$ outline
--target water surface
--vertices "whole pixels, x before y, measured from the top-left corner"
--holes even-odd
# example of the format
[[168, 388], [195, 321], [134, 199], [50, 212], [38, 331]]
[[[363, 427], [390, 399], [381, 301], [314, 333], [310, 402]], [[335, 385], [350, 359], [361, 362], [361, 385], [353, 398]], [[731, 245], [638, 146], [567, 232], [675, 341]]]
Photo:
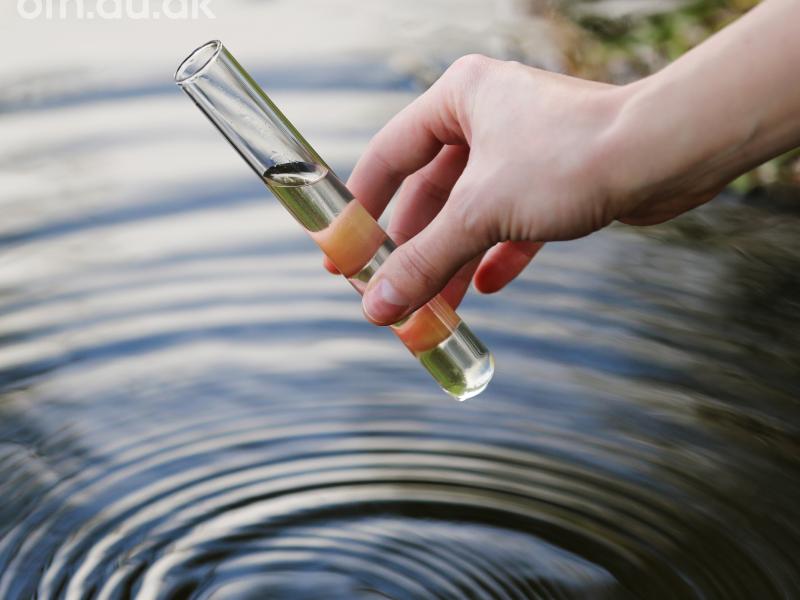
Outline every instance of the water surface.
[[[724, 198], [667, 226], [638, 231], [620, 226], [578, 242], [549, 245], [522, 278], [498, 297], [469, 298], [460, 312], [496, 355], [497, 376], [485, 394], [460, 405], [443, 394], [390, 332], [366, 324], [350, 286], [322, 271], [316, 248], [166, 77], [124, 92], [47, 96], [38, 107], [5, 104], [0, 120], [8, 144], [0, 154], [4, 191], [0, 251], [0, 599], [33, 598], [516, 598], [794, 598], [800, 593], [800, 283], [800, 213], [794, 200]], [[257, 75], [338, 173], [345, 176], [370, 133], [415, 93], [413, 82], [384, 66], [360, 69], [344, 62], [339, 69], [295, 71], [288, 80], [266, 66]]]

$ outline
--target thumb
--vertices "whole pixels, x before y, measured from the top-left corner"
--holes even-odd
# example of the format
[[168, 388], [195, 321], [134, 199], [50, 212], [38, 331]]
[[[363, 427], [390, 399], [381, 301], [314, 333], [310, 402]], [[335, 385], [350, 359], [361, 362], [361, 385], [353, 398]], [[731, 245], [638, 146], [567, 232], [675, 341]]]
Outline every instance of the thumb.
[[389, 325], [397, 322], [424, 304], [444, 288], [451, 279], [464, 265], [490, 247], [491, 223], [482, 217], [471, 199], [479, 196], [469, 191], [468, 177], [466, 172], [453, 189], [450, 198], [436, 217], [419, 233], [393, 252], [372, 279], [365, 292], [362, 306], [366, 317], [377, 325]]

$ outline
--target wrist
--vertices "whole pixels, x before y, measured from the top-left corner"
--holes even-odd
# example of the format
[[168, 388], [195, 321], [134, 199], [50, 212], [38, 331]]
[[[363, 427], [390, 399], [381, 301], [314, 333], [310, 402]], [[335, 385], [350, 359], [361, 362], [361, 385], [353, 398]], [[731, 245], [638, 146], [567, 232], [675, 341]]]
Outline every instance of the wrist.
[[[667, 70], [620, 88], [620, 106], [615, 120], [609, 129], [607, 145], [613, 172], [610, 177], [610, 188], [618, 209], [617, 219], [624, 219], [630, 215], [645, 216], [642, 222], [658, 222], [709, 199], [746, 168], [748, 146], [754, 135], [752, 122], [730, 120], [710, 89], [704, 89], [692, 74]], [[683, 197], [683, 209], [665, 216], [658, 208], [678, 197]], [[646, 218], [652, 212], [654, 219]]]
[[618, 219], [634, 207], [644, 202], [654, 184], [659, 178], [655, 162], [650, 159], [656, 155], [647, 146], [656, 139], [653, 132], [645, 132], [644, 128], [651, 126], [648, 122], [650, 81], [641, 80], [636, 83], [610, 88], [606, 101], [610, 107], [605, 126], [598, 134], [594, 142], [591, 162], [593, 179], [599, 184], [599, 190], [608, 207], [611, 219]]

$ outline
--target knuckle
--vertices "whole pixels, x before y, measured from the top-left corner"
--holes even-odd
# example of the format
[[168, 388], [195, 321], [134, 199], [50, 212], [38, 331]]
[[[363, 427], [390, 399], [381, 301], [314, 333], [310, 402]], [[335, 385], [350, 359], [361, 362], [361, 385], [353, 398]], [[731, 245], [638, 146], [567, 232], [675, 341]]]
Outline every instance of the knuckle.
[[494, 70], [493, 64], [499, 62], [479, 54], [468, 54], [455, 60], [445, 72], [441, 79], [440, 89], [447, 99], [446, 103], [451, 109], [453, 118], [462, 130], [466, 139], [470, 140], [473, 108], [479, 95], [489, 77], [489, 73]]
[[487, 245], [492, 242], [493, 233], [492, 228], [493, 221], [487, 215], [480, 205], [481, 198], [477, 190], [468, 190], [461, 187], [458, 201], [446, 204], [448, 212], [447, 217], [455, 227], [460, 234], [464, 236], [466, 241], [479, 246]]
[[426, 289], [432, 289], [436, 287], [440, 279], [439, 269], [432, 263], [416, 245], [409, 244], [400, 247], [399, 251], [395, 253], [399, 268], [413, 281], [418, 285]]
[[382, 132], [378, 132], [371, 140], [368, 144], [365, 155], [371, 158], [373, 168], [377, 168], [392, 184], [398, 186], [402, 183], [404, 176], [399, 170], [397, 170], [389, 159], [385, 157], [384, 153], [386, 145], [382, 136]]
[[480, 54], [474, 53], [462, 56], [455, 60], [450, 67], [448, 71], [459, 76], [464, 76], [470, 78], [477, 75], [486, 68], [492, 59]]
[[413, 181], [409, 182], [412, 187], [411, 191], [414, 196], [421, 198], [427, 201], [443, 202], [449, 196], [450, 190], [432, 180], [430, 176], [422, 170], [413, 177]]
[[390, 238], [396, 245], [400, 245], [404, 244], [414, 236], [418, 232], [407, 229], [400, 229], [396, 227], [390, 227], [387, 232]]

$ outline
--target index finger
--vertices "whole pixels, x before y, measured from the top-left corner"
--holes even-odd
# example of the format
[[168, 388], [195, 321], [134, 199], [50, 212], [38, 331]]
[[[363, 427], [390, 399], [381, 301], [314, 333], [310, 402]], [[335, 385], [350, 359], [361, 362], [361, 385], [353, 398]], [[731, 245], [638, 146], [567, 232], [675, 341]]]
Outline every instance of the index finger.
[[465, 137], [451, 102], [454, 95], [450, 89], [450, 83], [443, 77], [388, 122], [371, 141], [353, 171], [347, 185], [350, 191], [376, 220], [382, 213], [404, 179], [430, 162], [445, 144], [465, 144]]

